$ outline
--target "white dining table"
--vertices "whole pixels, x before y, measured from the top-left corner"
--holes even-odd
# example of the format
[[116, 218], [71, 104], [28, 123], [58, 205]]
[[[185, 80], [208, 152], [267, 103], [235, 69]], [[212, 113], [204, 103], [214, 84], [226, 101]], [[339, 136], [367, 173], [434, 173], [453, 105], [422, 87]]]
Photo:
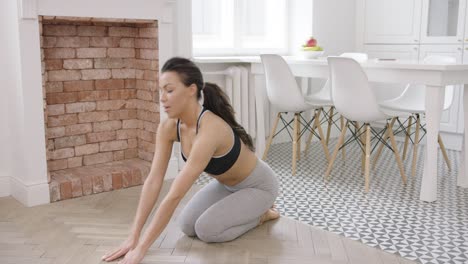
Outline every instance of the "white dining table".
[[[463, 105], [468, 105], [468, 65], [460, 64], [424, 64], [413, 61], [396, 60], [392, 61], [386, 61], [371, 59], [361, 64], [370, 82], [426, 84], [426, 90], [426, 147], [420, 197], [422, 201], [432, 202], [437, 200], [438, 142], [438, 137], [445, 93], [445, 86], [453, 84], [464, 85], [464, 92]], [[266, 133], [264, 123], [268, 102], [265, 85], [265, 77], [259, 56], [238, 58], [234, 57], [217, 59], [225, 62], [242, 63], [250, 63], [252, 73], [254, 77], [257, 125], [256, 130], [256, 144], [257, 154], [262, 154], [265, 147], [265, 139]], [[329, 77], [328, 64], [326, 58], [306, 59], [284, 56], [293, 74], [297, 77], [320, 78], [325, 79]], [[464, 133], [460, 166], [457, 178], [457, 185], [464, 188], [468, 188], [468, 170], [464, 167], [468, 162], [468, 155], [466, 155], [465, 144], [468, 140], [468, 133]], [[468, 107], [464, 107], [464, 124], [468, 124]], [[203, 63], [205, 59], [196, 60]]]

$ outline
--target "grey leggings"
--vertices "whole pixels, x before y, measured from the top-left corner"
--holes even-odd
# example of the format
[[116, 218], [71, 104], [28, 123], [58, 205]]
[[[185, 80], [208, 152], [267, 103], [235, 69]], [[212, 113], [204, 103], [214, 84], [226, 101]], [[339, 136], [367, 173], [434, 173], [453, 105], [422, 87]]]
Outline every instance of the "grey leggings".
[[257, 226], [261, 217], [273, 204], [278, 194], [278, 182], [275, 174], [269, 166], [261, 160], [257, 160], [257, 165], [249, 176], [237, 185], [231, 186], [227, 186], [214, 180], [209, 183], [198, 192], [194, 196], [188, 203], [179, 216], [178, 221], [183, 232], [189, 236], [196, 236], [201, 240], [207, 242], [223, 242], [232, 240], [236, 238]]

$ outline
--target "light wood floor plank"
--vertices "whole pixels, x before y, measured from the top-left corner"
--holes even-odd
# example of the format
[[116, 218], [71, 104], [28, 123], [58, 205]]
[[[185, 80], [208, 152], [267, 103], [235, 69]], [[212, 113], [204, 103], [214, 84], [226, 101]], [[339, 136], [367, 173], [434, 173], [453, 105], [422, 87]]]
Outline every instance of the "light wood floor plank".
[[[141, 186], [103, 193], [30, 208], [26, 208], [11, 197], [0, 198], [0, 264], [75, 264], [82, 263], [91, 264], [106, 263], [101, 261], [102, 255], [119, 246], [126, 237], [133, 219], [141, 190]], [[224, 243], [205, 243], [195, 238], [185, 236], [178, 227], [176, 218], [189, 199], [201, 188], [194, 185], [176, 210], [175, 215], [163, 233], [154, 243], [142, 263], [160, 264], [169, 263], [215, 264], [224, 263], [240, 264], [313, 263], [335, 264], [354, 263], [382, 263], [386, 264], [405, 263], [413, 263], [398, 256], [383, 252], [348, 239], [302, 223], [295, 220], [282, 217], [278, 220], [268, 222], [252, 230], [235, 240]], [[171, 182], [165, 182], [161, 192], [163, 197], [168, 190]], [[157, 204], [163, 199], [159, 197]]]

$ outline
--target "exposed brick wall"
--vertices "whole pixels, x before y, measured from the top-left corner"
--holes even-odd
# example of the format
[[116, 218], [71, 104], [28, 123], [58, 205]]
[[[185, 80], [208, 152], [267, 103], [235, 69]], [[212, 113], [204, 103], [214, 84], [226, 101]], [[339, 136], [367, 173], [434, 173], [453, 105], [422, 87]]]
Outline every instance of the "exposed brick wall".
[[141, 23], [137, 21], [116, 20], [112, 23], [110, 20], [84, 19], [43, 17], [40, 23], [45, 122], [48, 166], [49, 172], [65, 169], [135, 158], [151, 161], [154, 153], [156, 128], [159, 123], [158, 64], [158, 29], [156, 21]]

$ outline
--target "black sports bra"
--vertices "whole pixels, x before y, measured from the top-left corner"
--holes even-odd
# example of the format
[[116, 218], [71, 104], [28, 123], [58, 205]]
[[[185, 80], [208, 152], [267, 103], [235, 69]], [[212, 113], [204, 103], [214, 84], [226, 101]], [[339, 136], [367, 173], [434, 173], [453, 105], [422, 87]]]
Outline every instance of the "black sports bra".
[[[234, 143], [230, 151], [224, 155], [220, 156], [216, 156], [212, 157], [204, 170], [207, 173], [214, 175], [219, 175], [224, 173], [230, 169], [234, 164], [237, 160], [240, 154], [241, 147], [241, 143], [239, 137], [235, 134], [233, 129]], [[200, 120], [204, 113], [209, 110], [203, 108], [197, 120], [196, 134], [198, 130]], [[180, 133], [180, 119], [177, 122], [177, 138], [179, 142], [181, 142]], [[185, 162], [188, 158], [185, 156], [181, 146], [181, 156]]]

